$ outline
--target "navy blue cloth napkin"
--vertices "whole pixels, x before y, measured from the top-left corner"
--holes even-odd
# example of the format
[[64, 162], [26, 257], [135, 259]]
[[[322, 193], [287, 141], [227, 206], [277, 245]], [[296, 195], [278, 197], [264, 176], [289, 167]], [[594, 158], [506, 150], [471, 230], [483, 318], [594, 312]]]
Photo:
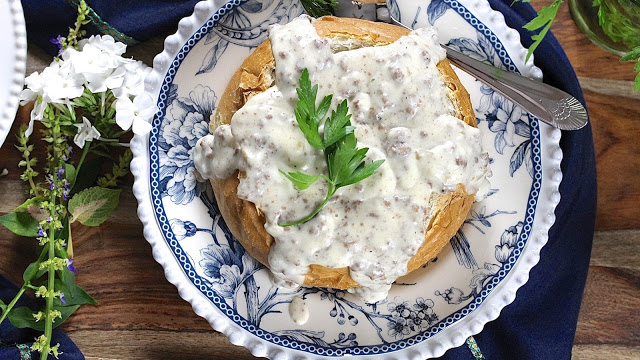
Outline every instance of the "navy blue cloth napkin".
[[[596, 209], [596, 185], [595, 162], [591, 125], [577, 132], [563, 132], [561, 142], [564, 157], [562, 163], [563, 180], [560, 186], [561, 201], [556, 210], [556, 222], [549, 233], [549, 241], [542, 251], [540, 261], [531, 272], [529, 282], [518, 291], [516, 301], [504, 309], [498, 319], [486, 325], [483, 331], [475, 337], [484, 355], [490, 360], [511, 359], [569, 359], [588, 268]], [[116, 2], [108, 0], [86, 0], [92, 8], [92, 31], [111, 34], [118, 39], [131, 43], [145, 40], [152, 36], [175, 30], [178, 20], [192, 13], [196, 0], [130, 0], [126, 2]], [[23, 0], [29, 39], [45, 49], [49, 54], [56, 54], [57, 48], [48, 40], [67, 33], [67, 27], [75, 21], [75, 0]], [[535, 64], [544, 72], [544, 81], [570, 93], [584, 103], [582, 92], [574, 72], [563, 50], [553, 35], [549, 34], [535, 52]], [[520, 32], [523, 45], [530, 46], [532, 33], [521, 28], [536, 15], [530, 4], [519, 2], [511, 5], [512, 0], [488, 0], [492, 7], [504, 14], [507, 24]], [[448, 360], [473, 358], [465, 345], [447, 352], [441, 359]]]
[[[12, 326], [7, 318], [0, 325], [0, 359], [13, 360], [34, 358], [39, 358], [39, 353], [30, 353], [29, 349], [35, 340], [42, 333], [31, 329], [18, 329]], [[58, 328], [53, 330], [51, 344], [60, 344], [59, 350], [63, 353], [59, 356], [59, 360], [84, 360], [85, 358], [73, 342]], [[4, 277], [0, 276], [0, 298], [6, 305], [10, 302], [18, 292], [19, 288]], [[28, 297], [23, 295], [14, 307], [28, 306], [34, 311], [38, 309], [34, 301]], [[53, 360], [53, 355], [48, 357]]]

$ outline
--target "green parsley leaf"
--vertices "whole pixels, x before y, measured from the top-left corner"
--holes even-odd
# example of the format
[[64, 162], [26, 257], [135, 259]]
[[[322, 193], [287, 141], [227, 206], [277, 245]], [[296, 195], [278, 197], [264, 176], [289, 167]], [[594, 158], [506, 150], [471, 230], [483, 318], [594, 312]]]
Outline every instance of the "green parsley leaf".
[[332, 112], [332, 116], [325, 121], [324, 128], [324, 146], [329, 147], [347, 135], [353, 133], [355, 127], [346, 125], [350, 122], [351, 114], [347, 115], [348, 107], [346, 99], [337, 106], [336, 111]]
[[358, 182], [374, 174], [378, 167], [381, 166], [384, 160], [376, 160], [365, 165], [363, 164], [356, 169], [348, 179], [344, 182], [342, 186], [347, 186]]
[[323, 150], [327, 164], [329, 176], [323, 174], [315, 175], [310, 175], [299, 172], [288, 172], [279, 171], [290, 180], [297, 189], [304, 190], [313, 184], [319, 178], [325, 179], [328, 184], [327, 194], [323, 202], [311, 213], [302, 219], [292, 222], [279, 225], [284, 227], [298, 225], [310, 220], [322, 209], [339, 188], [356, 183], [374, 174], [385, 160], [378, 160], [365, 164], [365, 159], [368, 148], [357, 148], [357, 140], [354, 134], [355, 129], [350, 122], [351, 117], [346, 100], [342, 101], [325, 121], [323, 135], [319, 135], [319, 124], [328, 111], [332, 100], [332, 95], [325, 96], [316, 109], [315, 102], [318, 88], [317, 84], [312, 86], [309, 77], [308, 69], [304, 69], [299, 80], [300, 88], [296, 88], [299, 98], [295, 111], [296, 119], [301, 130], [311, 146], [319, 150]]
[[336, 0], [300, 0], [305, 10], [310, 16], [314, 17], [318, 17], [326, 15], [334, 15], [337, 9], [338, 3]]
[[[324, 149], [322, 139], [319, 134], [319, 124], [326, 113], [331, 102], [330, 96], [324, 98], [321, 102], [321, 107], [317, 110], [315, 104], [318, 86], [317, 85], [311, 86], [308, 70], [304, 68], [299, 83], [300, 87], [296, 89], [299, 97], [296, 108], [294, 111], [297, 122], [301, 130], [305, 135], [310, 145], [319, 150]], [[329, 105], [326, 105], [327, 101]]]
[[539, 11], [537, 16], [528, 23], [523, 26], [526, 29], [532, 31], [543, 28], [539, 33], [531, 37], [534, 42], [529, 48], [525, 61], [528, 61], [530, 57], [543, 40], [550, 28], [552, 23], [556, 16], [560, 5], [563, 3], [563, 0], [556, 0], [551, 4], [544, 7]]
[[314, 175], [316, 176], [306, 174], [301, 172], [292, 172], [286, 173], [281, 170], [279, 171], [288, 178], [294, 185], [298, 190], [304, 190], [311, 186], [317, 179], [321, 177], [321, 175]]

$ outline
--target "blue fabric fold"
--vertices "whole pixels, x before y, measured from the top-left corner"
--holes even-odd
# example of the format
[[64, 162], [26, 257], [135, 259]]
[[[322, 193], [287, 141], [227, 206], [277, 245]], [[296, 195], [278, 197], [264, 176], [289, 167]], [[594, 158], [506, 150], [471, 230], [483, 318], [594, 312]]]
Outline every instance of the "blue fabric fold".
[[[151, 37], [169, 32], [175, 32], [179, 20], [192, 14], [196, 3], [201, 0], [132, 0], [122, 1], [100, 0], [86, 0], [87, 4], [97, 16], [90, 16], [92, 22], [85, 28], [89, 34], [109, 34], [108, 29], [125, 35], [133, 40], [130, 44], [147, 40]], [[60, 35], [64, 37], [75, 22], [77, 14], [76, 5], [80, 0], [23, 0], [22, 4], [26, 23], [28, 40], [36, 44], [43, 49], [50, 55], [55, 56], [58, 52], [57, 46], [49, 41]]]
[[[21, 356], [19, 346], [25, 349], [30, 348], [36, 338], [40, 336], [42, 333], [28, 328], [20, 329], [13, 327], [7, 318], [0, 325], [0, 359], [15, 360], [26, 358]], [[57, 327], [52, 333], [52, 345], [60, 344], [59, 350], [63, 353], [58, 357], [58, 360], [84, 360], [85, 358], [77, 347], [65, 333]], [[0, 300], [7, 304], [11, 301], [18, 292], [19, 288], [1, 275], [0, 278]], [[37, 305], [30, 297], [23, 295], [16, 304], [15, 308], [26, 306], [34, 310], [39, 310]], [[31, 358], [34, 359], [39, 358], [40, 354], [32, 351]], [[55, 359], [51, 354], [48, 359]]]
[[[540, 261], [532, 270], [528, 282], [519, 290], [515, 301], [504, 309], [498, 319], [487, 324], [482, 332], [475, 337], [484, 355], [490, 360], [511, 359], [570, 359], [577, 320], [588, 269], [596, 212], [596, 184], [595, 161], [591, 124], [579, 131], [562, 133], [561, 146], [563, 153], [562, 169], [563, 179], [560, 186], [561, 200], [556, 209], [556, 221], [549, 234], [549, 241], [542, 250]], [[174, 0], [131, 0], [127, 2], [116, 2], [105, 0], [87, 0], [89, 4], [105, 23], [137, 41], [143, 41], [155, 35], [174, 30], [182, 17], [190, 15], [197, 0], [182, 1]], [[29, 39], [53, 55], [59, 50], [48, 41], [59, 34], [64, 36], [75, 19], [74, 0], [23, 0]], [[582, 92], [573, 69], [556, 38], [550, 32], [535, 53], [535, 64], [544, 72], [544, 81], [568, 92], [584, 103]], [[529, 4], [520, 2], [512, 4], [512, 0], [488, 0], [491, 6], [504, 15], [507, 25], [520, 33], [522, 43], [526, 47], [530, 46], [532, 33], [521, 28], [537, 14]], [[469, 349], [465, 345], [449, 351], [440, 359], [447, 360], [472, 359]], [[23, 341], [31, 341], [34, 336], [25, 334]], [[16, 358], [6, 356], [0, 351], [0, 358]], [[90, 32], [96, 33], [98, 29], [90, 27]]]

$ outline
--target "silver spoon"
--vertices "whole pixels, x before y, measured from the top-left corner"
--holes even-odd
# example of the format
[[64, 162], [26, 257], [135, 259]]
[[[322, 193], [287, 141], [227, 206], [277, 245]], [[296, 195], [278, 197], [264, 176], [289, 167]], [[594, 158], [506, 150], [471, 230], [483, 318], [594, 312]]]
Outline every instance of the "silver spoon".
[[[506, 71], [479, 61], [463, 54], [446, 45], [441, 44], [446, 50], [447, 58], [460, 69], [470, 74], [510, 100], [521, 105], [524, 109], [544, 122], [561, 130], [577, 130], [583, 128], [588, 122], [588, 116], [585, 108], [576, 98], [561, 90], [533, 79], [514, 73]], [[412, 29], [399, 22], [389, 10], [389, 17], [392, 23], [412, 31]], [[389, 0], [386, 0], [387, 9], [389, 9]]]

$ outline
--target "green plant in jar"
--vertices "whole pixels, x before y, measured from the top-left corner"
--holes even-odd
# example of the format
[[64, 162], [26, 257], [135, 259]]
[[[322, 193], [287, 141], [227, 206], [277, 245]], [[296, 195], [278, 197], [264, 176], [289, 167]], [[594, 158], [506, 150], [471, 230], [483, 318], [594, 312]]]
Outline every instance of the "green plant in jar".
[[624, 43], [629, 49], [640, 46], [640, 1], [636, 0], [593, 0], [593, 6], [597, 8], [598, 22], [604, 33], [613, 41]]

